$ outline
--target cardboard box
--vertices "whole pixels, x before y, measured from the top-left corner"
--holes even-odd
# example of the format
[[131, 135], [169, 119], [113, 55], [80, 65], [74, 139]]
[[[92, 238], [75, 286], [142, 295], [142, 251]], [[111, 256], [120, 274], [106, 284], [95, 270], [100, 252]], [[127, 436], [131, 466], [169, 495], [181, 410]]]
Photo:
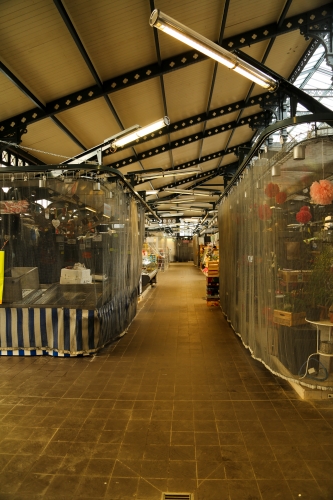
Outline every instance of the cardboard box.
[[274, 323], [286, 326], [295, 326], [299, 325], [306, 324], [305, 318], [306, 316], [306, 312], [294, 313], [281, 310], [274, 310], [273, 319]]
[[69, 269], [65, 268], [61, 270], [60, 284], [85, 284], [92, 283], [91, 269]]

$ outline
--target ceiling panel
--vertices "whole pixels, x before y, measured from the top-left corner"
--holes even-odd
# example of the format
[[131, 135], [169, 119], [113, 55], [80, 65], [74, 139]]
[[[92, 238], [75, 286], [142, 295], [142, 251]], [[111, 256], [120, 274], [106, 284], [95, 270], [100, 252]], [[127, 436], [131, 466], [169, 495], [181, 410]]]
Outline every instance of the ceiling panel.
[[65, 126], [69, 128], [74, 135], [78, 137], [83, 144], [85, 144], [87, 149], [91, 148], [101, 143], [109, 137], [119, 132], [120, 128], [106, 103], [104, 99], [100, 98], [79, 107], [76, 107], [59, 114], [57, 116]]
[[252, 0], [249, 2], [244, 2], [244, 0], [235, 0], [230, 3], [228, 14], [228, 18], [225, 33], [225, 39], [236, 35], [239, 33], [245, 32], [251, 29], [260, 27], [270, 23], [276, 22], [282, 12], [285, 2], [284, 0], [277, 0], [264, 2], [261, 0]]
[[288, 11], [288, 16], [293, 16], [303, 12], [309, 11], [309, 10], [320, 7], [322, 5], [324, 5], [328, 3], [324, 0], [293, 0], [290, 7]]
[[288, 78], [308, 46], [310, 42], [305, 40], [305, 38], [299, 36], [299, 32], [295, 31], [287, 34], [282, 37], [277, 38], [271, 51], [267, 59], [266, 65], [285, 78]]
[[155, 60], [155, 54], [152, 29], [149, 25], [150, 8], [148, 3], [141, 0], [125, 0], [114, 2], [107, 0], [100, 0], [92, 2], [91, 0], [82, 0], [75, 2], [68, 0], [64, 3], [80, 37], [84, 41], [85, 47], [101, 79], [104, 80], [146, 65]]
[[147, 125], [165, 116], [165, 112], [161, 98], [161, 92], [160, 83], [158, 78], [154, 78], [154, 79], [141, 83], [110, 95], [113, 105], [122, 122], [125, 129], [135, 124], [139, 124], [141, 127]]
[[29, 126], [29, 132], [22, 136], [22, 147], [28, 152], [37, 157], [46, 164], [54, 164], [61, 163], [74, 156], [79, 154], [83, 151], [68, 137], [64, 133], [50, 118], [46, 120], [37, 122]]
[[6, 64], [10, 65], [15, 75], [41, 100], [45, 103], [74, 91], [92, 84], [93, 80], [69, 33], [52, 1], [38, 0], [16, 0], [7, 2], [1, 2], [0, 40], [1, 50], [1, 60]]
[[24, 95], [5, 75], [0, 72], [0, 93], [2, 102], [0, 108], [0, 120], [4, 120], [13, 116], [21, 112], [22, 109], [32, 109], [34, 106], [29, 98]]
[[170, 119], [174, 122], [181, 120], [185, 116], [184, 111], [186, 109], [187, 116], [192, 116], [206, 111], [208, 103], [207, 96], [210, 88], [214, 63], [211, 61], [205, 61], [200, 63], [189, 66], [179, 71], [167, 74], [164, 78], [166, 93], [168, 111]]
[[218, 65], [217, 73], [211, 105], [211, 109], [213, 109], [242, 100], [247, 92], [251, 84], [250, 82], [233, 71], [226, 68], [221, 65]]

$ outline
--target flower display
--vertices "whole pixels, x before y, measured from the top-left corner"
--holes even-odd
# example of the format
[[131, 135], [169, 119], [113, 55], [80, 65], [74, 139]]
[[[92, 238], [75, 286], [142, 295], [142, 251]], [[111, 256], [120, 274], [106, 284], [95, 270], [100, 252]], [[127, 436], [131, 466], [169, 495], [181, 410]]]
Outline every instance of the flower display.
[[312, 219], [312, 215], [308, 207], [304, 206], [306, 207], [302, 207], [298, 213], [296, 214], [296, 218], [297, 222], [302, 223], [304, 224], [308, 222]]
[[258, 215], [261, 220], [267, 220], [271, 218], [272, 212], [271, 208], [267, 204], [263, 204], [258, 207]]
[[277, 204], [282, 204], [286, 201], [287, 197], [287, 194], [285, 192], [281, 191], [275, 195], [275, 199]]
[[280, 190], [278, 184], [276, 184], [271, 182], [267, 184], [267, 185], [264, 192], [265, 192], [266, 196], [270, 197], [268, 198], [272, 198], [274, 197], [278, 194]]
[[19, 214], [28, 211], [29, 207], [29, 202], [25, 200], [10, 200], [6, 201], [0, 201], [0, 214]]
[[333, 185], [331, 181], [327, 180], [322, 180], [313, 182], [310, 188], [310, 195], [313, 202], [320, 205], [328, 205], [332, 203], [333, 199]]

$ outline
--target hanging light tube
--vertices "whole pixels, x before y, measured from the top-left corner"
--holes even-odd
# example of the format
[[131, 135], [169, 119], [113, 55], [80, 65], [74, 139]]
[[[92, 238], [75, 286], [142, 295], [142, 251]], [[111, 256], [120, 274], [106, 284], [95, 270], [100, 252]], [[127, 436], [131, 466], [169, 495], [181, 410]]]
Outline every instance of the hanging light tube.
[[145, 127], [141, 127], [137, 124], [132, 126], [127, 129], [116, 134], [104, 140], [102, 144], [88, 150], [83, 154], [78, 155], [70, 161], [66, 161], [66, 164], [74, 164], [86, 162], [91, 158], [97, 155], [99, 164], [102, 165], [102, 152], [110, 147], [115, 150], [119, 147], [121, 147], [162, 128], [169, 125], [171, 120], [165, 115], [164, 117], [150, 124]]
[[165, 192], [169, 192], [177, 194], [192, 195], [193, 197], [193, 191], [189, 190], [181, 189], [177, 189], [170, 188], [162, 190]]
[[134, 131], [128, 134], [121, 137], [117, 138], [112, 142], [112, 146], [118, 148], [135, 141], [164, 127], [169, 125], [170, 121], [168, 117], [164, 116], [163, 118], [156, 121], [144, 127], [137, 125], [134, 127], [138, 127]]
[[197, 173], [202, 171], [200, 169], [196, 169], [192, 168], [194, 169], [182, 169], [169, 170], [153, 173], [155, 172], [152, 173], [148, 170], [137, 173], [137, 176], [142, 179], [150, 179], [162, 177], [171, 177], [180, 175], [181, 176], [185, 176], [191, 174]]
[[194, 196], [202, 196], [211, 197], [215, 195], [216, 193], [208, 191], [205, 192], [201, 191], [194, 190], [188, 189], [190, 190], [180, 189], [168, 188], [163, 190], [164, 192], [168, 192]]
[[162, 12], [156, 8], [151, 14], [149, 22], [151, 26], [161, 30], [171, 36], [186, 44], [227, 67], [235, 71], [270, 91], [274, 91], [278, 87], [278, 82], [253, 66], [239, 58], [230, 52], [216, 44]]

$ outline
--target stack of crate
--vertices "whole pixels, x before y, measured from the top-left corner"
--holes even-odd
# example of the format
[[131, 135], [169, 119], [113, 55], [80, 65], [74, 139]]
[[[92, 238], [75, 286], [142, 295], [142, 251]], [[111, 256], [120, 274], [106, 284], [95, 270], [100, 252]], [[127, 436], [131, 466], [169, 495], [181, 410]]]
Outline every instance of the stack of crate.
[[219, 306], [219, 262], [215, 261], [210, 261], [207, 266], [208, 270], [206, 280], [206, 296], [207, 306]]

